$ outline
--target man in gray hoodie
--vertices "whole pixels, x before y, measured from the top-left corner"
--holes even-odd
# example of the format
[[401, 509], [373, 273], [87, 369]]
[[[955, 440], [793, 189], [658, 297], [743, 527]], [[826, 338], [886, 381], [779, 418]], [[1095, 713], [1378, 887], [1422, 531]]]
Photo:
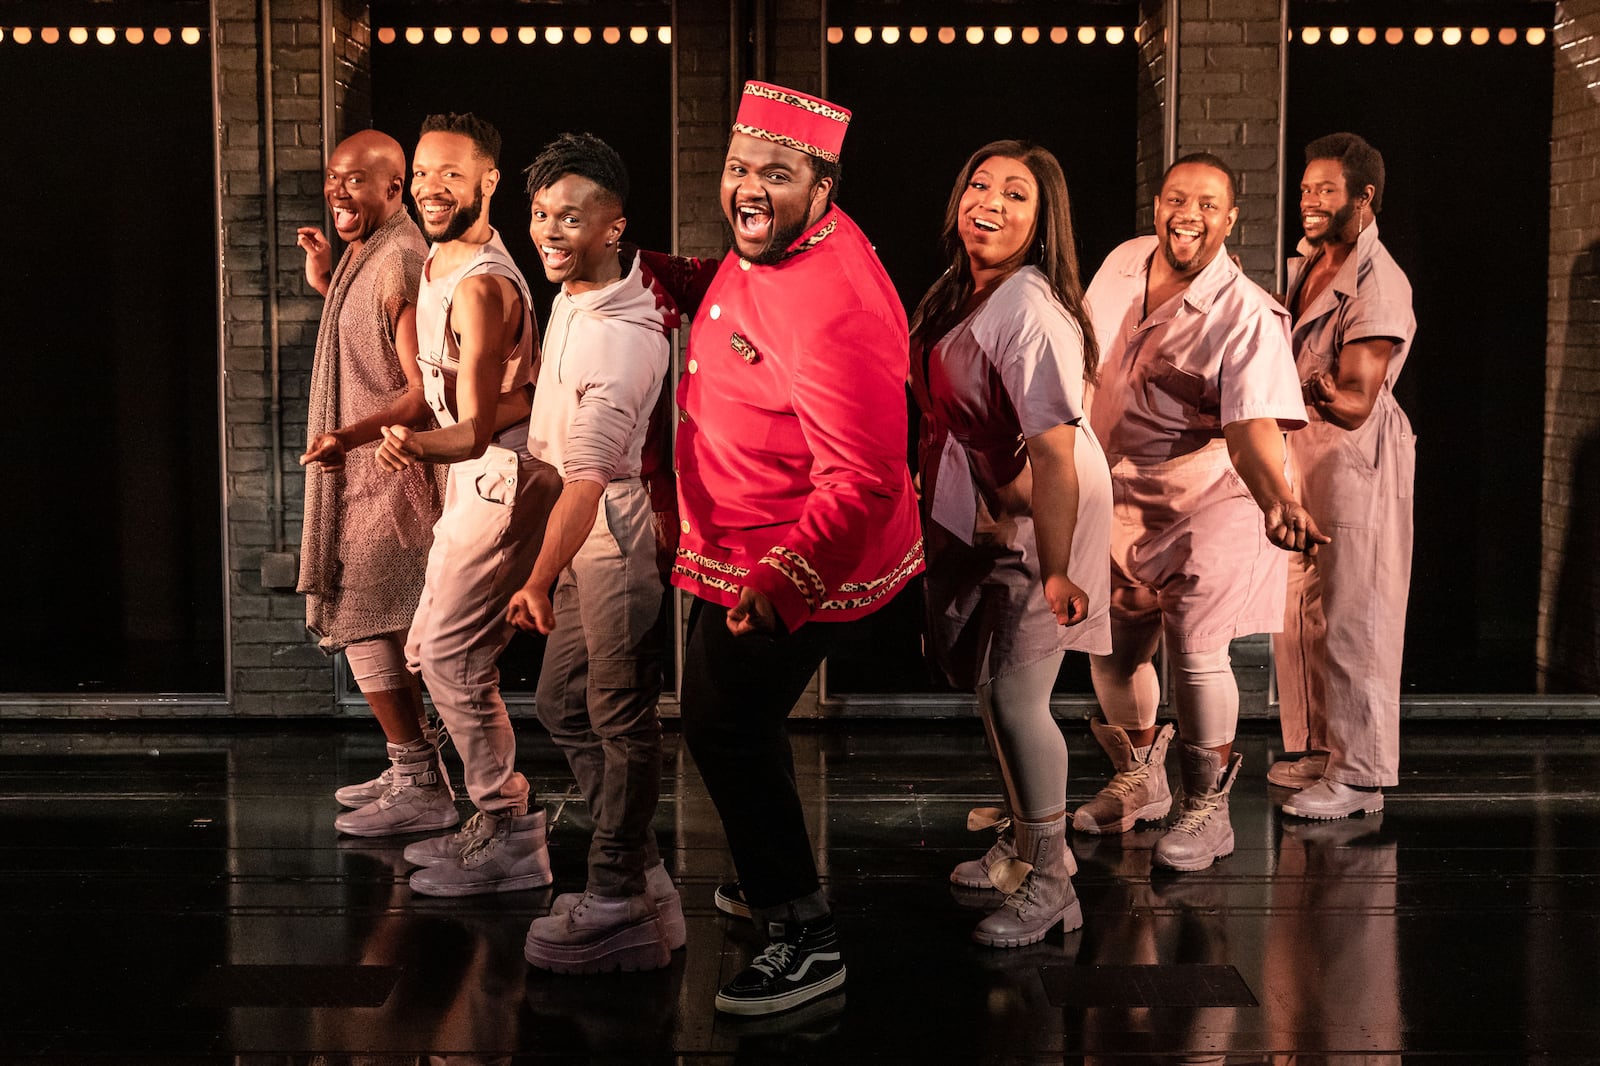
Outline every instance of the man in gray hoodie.
[[650, 493], [640, 477], [651, 465], [643, 452], [669, 363], [667, 332], [678, 323], [676, 313], [658, 294], [636, 248], [620, 245], [629, 182], [618, 153], [594, 136], [567, 134], [548, 145], [529, 168], [530, 232], [549, 280], [563, 286], [554, 300], [530, 423], [530, 451], [562, 474], [563, 484], [531, 574], [509, 603], [507, 617], [517, 627], [549, 634], [537, 692], [537, 714], [567, 758], [594, 822], [585, 892], [558, 897], [550, 915], [533, 921], [524, 950], [530, 964], [559, 972], [584, 973], [662, 968], [685, 939], [681, 901], [657, 853], [651, 824], [657, 803], [662, 763], [657, 700], [661, 686], [663, 581], [657, 567], [656, 534]]

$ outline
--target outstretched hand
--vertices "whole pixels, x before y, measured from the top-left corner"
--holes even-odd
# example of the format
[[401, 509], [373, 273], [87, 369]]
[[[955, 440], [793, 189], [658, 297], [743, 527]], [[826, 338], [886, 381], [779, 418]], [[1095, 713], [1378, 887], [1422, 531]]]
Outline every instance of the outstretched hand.
[[331, 244], [318, 226], [298, 227], [296, 243], [306, 253], [305, 272], [308, 283], [321, 294], [326, 295], [331, 279], [332, 269]]
[[299, 465], [306, 466], [314, 463], [323, 471], [333, 471], [343, 469], [346, 459], [346, 449], [339, 437], [332, 433], [323, 433], [317, 437], [299, 459]]

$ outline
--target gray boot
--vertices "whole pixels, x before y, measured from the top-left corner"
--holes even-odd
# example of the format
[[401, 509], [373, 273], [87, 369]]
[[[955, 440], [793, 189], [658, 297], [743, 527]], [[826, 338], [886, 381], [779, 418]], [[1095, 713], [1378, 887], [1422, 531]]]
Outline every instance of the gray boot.
[[1180, 746], [1181, 772], [1184, 794], [1179, 816], [1167, 833], [1155, 844], [1152, 857], [1154, 863], [1180, 871], [1195, 871], [1208, 868], [1215, 860], [1233, 854], [1234, 837], [1229, 814], [1229, 796], [1242, 762], [1242, 755], [1234, 753], [1224, 768], [1220, 754], [1184, 742]]
[[423, 895], [452, 897], [540, 888], [550, 885], [553, 881], [546, 844], [546, 815], [541, 807], [525, 815], [498, 814], [480, 811], [479, 833], [487, 833], [471, 841], [460, 855], [413, 872], [410, 878], [411, 890]]
[[[995, 866], [1016, 857], [1015, 834], [1012, 820], [1008, 812], [999, 807], [981, 807], [970, 810], [967, 817], [967, 830], [975, 832], [991, 829], [996, 832], [996, 841], [981, 858], [960, 863], [954, 868], [950, 876], [951, 883], [964, 888], [991, 890], [998, 888], [993, 872]], [[1064, 853], [1069, 876], [1078, 871], [1075, 859], [1070, 850]]]
[[1021, 947], [1041, 941], [1059, 920], [1065, 932], [1080, 928], [1083, 923], [1081, 908], [1070, 880], [1065, 843], [1067, 820], [1063, 817], [1047, 822], [1013, 821], [1017, 854], [1006, 866], [1024, 872], [1019, 884], [1007, 895], [1003, 906], [980, 922], [973, 931], [973, 938], [977, 943], [993, 947]]
[[[394, 770], [392, 764], [375, 778], [364, 782], [342, 786], [334, 792], [336, 801], [345, 807], [353, 809], [363, 807], [381, 797], [391, 786]], [[449, 736], [441, 721], [435, 720], [434, 725], [424, 722], [422, 726], [422, 740], [430, 744], [437, 755], [449, 742]], [[438, 771], [453, 802], [455, 794], [442, 758], [438, 766]]]
[[357, 809], [345, 811], [336, 818], [334, 825], [339, 832], [358, 837], [375, 837], [445, 829], [458, 824], [459, 818], [450, 787], [444, 778], [436, 747], [425, 738], [408, 744], [387, 746], [391, 762], [389, 786], [378, 798]]
[[1075, 831], [1092, 834], [1115, 834], [1128, 832], [1140, 821], [1159, 820], [1170, 812], [1172, 797], [1164, 766], [1167, 749], [1175, 731], [1170, 724], [1162, 726], [1144, 759], [1137, 757], [1125, 731], [1095, 716], [1089, 720], [1092, 733], [1113, 763], [1115, 774], [1104, 788], [1073, 813], [1072, 826]]

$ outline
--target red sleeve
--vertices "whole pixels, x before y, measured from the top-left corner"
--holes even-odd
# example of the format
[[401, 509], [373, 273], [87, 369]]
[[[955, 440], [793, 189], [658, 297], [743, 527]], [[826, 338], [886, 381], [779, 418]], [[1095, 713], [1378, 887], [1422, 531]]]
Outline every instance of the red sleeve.
[[693, 318], [720, 265], [720, 260], [682, 257], [660, 252], [640, 250], [639, 254], [645, 269], [652, 277], [652, 287], [660, 300], [682, 315]]
[[673, 468], [671, 427], [673, 391], [664, 385], [650, 417], [641, 457], [641, 477], [649, 493], [653, 511], [657, 513], [677, 513], [676, 475]]

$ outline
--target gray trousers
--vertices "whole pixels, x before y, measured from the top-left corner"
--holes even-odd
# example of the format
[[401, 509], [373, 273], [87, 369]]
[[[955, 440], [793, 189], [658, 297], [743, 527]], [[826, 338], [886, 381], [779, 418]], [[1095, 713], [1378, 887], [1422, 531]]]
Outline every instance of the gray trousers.
[[592, 530], [570, 566], [561, 573], [552, 597], [556, 625], [547, 642], [536, 695], [538, 717], [566, 757], [595, 824], [589, 854], [587, 891], [612, 898], [645, 892], [644, 871], [659, 860], [651, 824], [659, 796], [662, 760], [657, 700], [661, 689], [663, 585], [655, 563], [655, 542], [649, 496], [637, 478], [611, 482], [603, 496]]

